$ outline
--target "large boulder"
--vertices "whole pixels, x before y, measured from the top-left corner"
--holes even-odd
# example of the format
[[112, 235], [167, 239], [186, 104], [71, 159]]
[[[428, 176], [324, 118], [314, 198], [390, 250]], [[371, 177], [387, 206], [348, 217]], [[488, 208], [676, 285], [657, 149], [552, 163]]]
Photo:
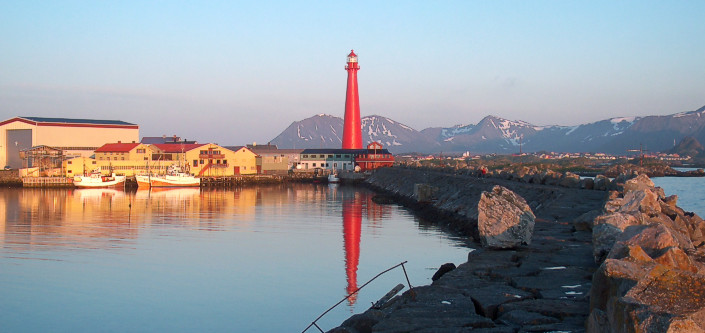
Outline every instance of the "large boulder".
[[594, 184], [593, 188], [596, 190], [606, 191], [608, 189], [610, 181], [606, 176], [602, 175], [597, 175], [594, 180]]
[[658, 199], [658, 194], [651, 190], [647, 189], [643, 190], [636, 190], [625, 193], [621, 206], [618, 211], [624, 213], [637, 215], [637, 214], [641, 213], [649, 215], [655, 215], [661, 212], [661, 206]]
[[632, 191], [648, 189], [652, 189], [656, 186], [646, 174], [641, 174], [636, 177], [625, 181], [624, 186], [624, 193]]
[[580, 181], [580, 176], [576, 174], [570, 172], [566, 172], [563, 176], [559, 183], [559, 186], [571, 188], [575, 188], [579, 187]]
[[529, 206], [524, 199], [510, 190], [501, 186], [495, 185], [491, 192], [482, 192], [480, 200], [478, 204], [478, 229], [482, 246], [499, 249], [514, 248], [522, 244], [530, 244], [533, 232], [535, 221], [535, 216]]

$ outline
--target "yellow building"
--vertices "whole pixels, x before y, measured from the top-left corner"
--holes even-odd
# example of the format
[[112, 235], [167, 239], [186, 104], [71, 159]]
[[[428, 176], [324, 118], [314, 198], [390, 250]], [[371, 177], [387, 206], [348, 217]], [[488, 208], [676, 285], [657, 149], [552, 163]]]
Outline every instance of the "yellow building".
[[18, 168], [22, 167], [22, 161], [19, 155], [20, 151], [33, 147], [43, 145], [61, 149], [66, 157], [91, 156], [95, 150], [107, 142], [139, 142], [139, 126], [122, 121], [112, 120], [77, 119], [30, 117], [16, 117], [11, 119], [0, 122], [0, 167], [7, 166]]
[[237, 175], [258, 174], [256, 157], [258, 156], [246, 147], [236, 147], [232, 150], [215, 144], [205, 144], [185, 152], [186, 156], [186, 160], [190, 165], [190, 173], [199, 176], [230, 176]]
[[66, 176], [69, 177], [91, 173], [94, 169], [99, 169], [103, 175], [108, 175], [113, 172], [119, 175], [131, 176], [150, 173], [157, 174], [163, 174], [169, 166], [176, 165], [181, 167], [182, 171], [198, 176], [225, 176], [258, 174], [257, 155], [245, 147], [236, 147], [235, 151], [213, 144], [154, 144], [130, 143], [110, 143], [102, 146], [95, 150], [95, 159], [87, 158], [76, 158], [64, 161], [62, 166]]

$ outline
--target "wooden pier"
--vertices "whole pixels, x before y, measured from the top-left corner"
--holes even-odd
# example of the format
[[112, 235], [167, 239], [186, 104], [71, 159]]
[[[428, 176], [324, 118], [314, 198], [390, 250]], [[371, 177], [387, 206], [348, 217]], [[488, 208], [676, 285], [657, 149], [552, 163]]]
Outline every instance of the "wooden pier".
[[[327, 174], [307, 172], [297, 172], [295, 173], [272, 175], [249, 175], [227, 176], [214, 176], [202, 177], [200, 186], [203, 188], [230, 188], [251, 185], [278, 184], [290, 182], [313, 183], [328, 183]], [[24, 177], [20, 178], [13, 178], [14, 182], [9, 179], [2, 184], [8, 185], [15, 184], [16, 186], [29, 187], [74, 187], [73, 179], [69, 177]], [[340, 174], [342, 182], [351, 183], [358, 182], [364, 179], [365, 175], [352, 173]], [[125, 189], [132, 189], [137, 188], [137, 183], [135, 177], [131, 176], [126, 178]]]
[[25, 187], [74, 187], [73, 179], [66, 177], [22, 177], [22, 186]]

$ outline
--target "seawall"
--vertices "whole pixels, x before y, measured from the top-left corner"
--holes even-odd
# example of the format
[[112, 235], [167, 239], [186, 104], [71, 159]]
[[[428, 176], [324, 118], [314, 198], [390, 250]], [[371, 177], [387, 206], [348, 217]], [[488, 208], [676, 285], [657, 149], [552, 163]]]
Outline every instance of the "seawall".
[[400, 202], [429, 216], [436, 216], [436, 221], [477, 239], [477, 207], [481, 193], [499, 184], [524, 197], [536, 216], [532, 242], [509, 250], [490, 250], [476, 244], [476, 250], [469, 253], [468, 261], [453, 269], [454, 265], [444, 264], [431, 285], [417, 287], [393, 298], [383, 305], [352, 316], [332, 332], [499, 332], [705, 332], [705, 220], [676, 206], [677, 196], [667, 196], [644, 175], [622, 175], [611, 181], [603, 177], [594, 180], [581, 180], [570, 174], [562, 175], [548, 173], [496, 174], [491, 178], [480, 178], [471, 174], [423, 169], [392, 168], [378, 171], [367, 180], [370, 186]]
[[491, 190], [494, 185], [501, 185], [522, 196], [537, 216], [532, 243], [512, 250], [496, 250], [482, 249], [479, 242], [468, 256], [468, 260], [427, 286], [416, 287], [396, 297], [379, 309], [371, 309], [361, 314], [354, 315], [332, 332], [449, 332], [473, 330], [484, 332], [549, 331], [583, 332], [589, 311], [589, 297], [592, 275], [598, 267], [592, 256], [591, 233], [588, 227], [591, 216], [597, 215], [607, 199], [607, 191], [581, 189], [574, 181], [571, 186], [545, 185], [498, 178], [479, 178], [474, 175], [423, 169], [392, 168], [377, 170], [366, 182], [384, 195], [392, 196], [395, 200], [420, 211], [429, 218], [435, 216], [435, 222], [477, 239], [477, 206], [482, 192]]

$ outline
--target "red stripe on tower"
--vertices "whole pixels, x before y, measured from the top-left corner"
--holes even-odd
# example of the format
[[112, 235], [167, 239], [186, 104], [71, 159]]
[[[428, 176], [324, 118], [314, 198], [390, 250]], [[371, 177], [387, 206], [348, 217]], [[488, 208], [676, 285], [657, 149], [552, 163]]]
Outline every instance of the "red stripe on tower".
[[361, 124], [359, 99], [357, 77], [357, 72], [360, 68], [358, 62], [357, 56], [352, 49], [350, 53], [347, 57], [347, 64], [345, 68], [348, 73], [345, 110], [342, 146], [343, 149], [362, 149], [362, 141]]

